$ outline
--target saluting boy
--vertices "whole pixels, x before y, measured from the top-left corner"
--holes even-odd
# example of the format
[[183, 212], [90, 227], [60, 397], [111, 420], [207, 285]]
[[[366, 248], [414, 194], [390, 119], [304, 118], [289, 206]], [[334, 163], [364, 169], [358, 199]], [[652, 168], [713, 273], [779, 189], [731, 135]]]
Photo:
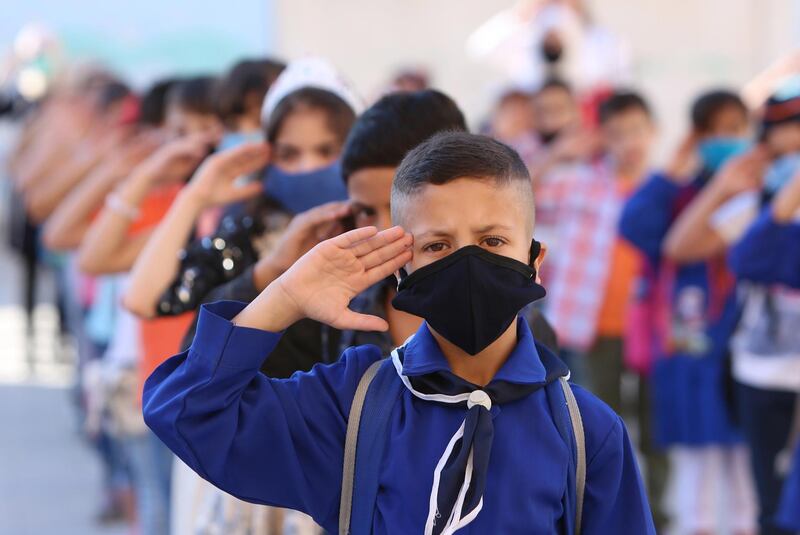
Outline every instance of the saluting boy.
[[[573, 387], [586, 439], [572, 438], [585, 446], [585, 487], [575, 520], [564, 496], [575, 494], [574, 454], [557, 426], [558, 406], [549, 401], [549, 386], [568, 374], [566, 367], [534, 339], [517, 312], [545, 294], [536, 275], [544, 254], [533, 239], [534, 213], [530, 179], [524, 164], [512, 149], [487, 137], [461, 133], [438, 134], [409, 153], [398, 168], [392, 190], [392, 218], [399, 226], [380, 232], [373, 227], [360, 228], [319, 244], [270, 285], [249, 306], [225, 301], [203, 307], [193, 347], [165, 362], [149, 379], [144, 392], [146, 421], [170, 448], [198, 473], [222, 489], [245, 500], [296, 509], [308, 513], [329, 532], [424, 534], [563, 533], [626, 534], [654, 534], [652, 519], [624, 424], [609, 408], [579, 387]], [[363, 374], [384, 356], [374, 345], [349, 348], [338, 362], [279, 380], [259, 374], [259, 366], [279, 340], [283, 330], [305, 316], [341, 329], [386, 330], [385, 320], [352, 312], [347, 305], [357, 293], [396, 272], [401, 280], [394, 307], [425, 318], [423, 325], [378, 371], [399, 394], [381, 415], [387, 420], [379, 457], [375, 495], [366, 529], [338, 525], [349, 411]], [[365, 494], [356, 479], [355, 502]], [[361, 419], [371, 417], [366, 404]]]

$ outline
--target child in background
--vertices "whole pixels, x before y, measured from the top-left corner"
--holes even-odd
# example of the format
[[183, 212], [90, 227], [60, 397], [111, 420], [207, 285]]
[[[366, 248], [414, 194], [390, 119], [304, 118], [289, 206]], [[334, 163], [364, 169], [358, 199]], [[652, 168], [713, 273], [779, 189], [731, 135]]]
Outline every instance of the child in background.
[[[173, 204], [136, 262], [131, 275], [131, 285], [123, 296], [126, 306], [142, 317], [161, 317], [162, 321], [195, 310], [210, 291], [246, 272], [250, 274], [249, 286], [254, 285], [252, 265], [273, 249], [294, 214], [324, 203], [347, 197], [337, 158], [360, 105], [360, 99], [327, 61], [312, 58], [292, 63], [273, 83], [258, 110], [270, 148], [262, 143], [243, 143], [212, 155], [195, 175]], [[175, 497], [182, 502], [175, 506], [185, 512], [174, 516], [175, 529], [181, 534], [216, 528], [221, 522], [227, 527], [249, 525], [251, 516], [255, 524], [272, 521], [277, 515], [251, 507], [210, 488], [181, 465], [176, 465], [175, 477], [180, 487], [191, 489]], [[336, 354], [339, 338], [325, 338], [320, 324], [309, 320], [291, 328], [279, 350], [281, 356], [270, 371], [274, 375], [287, 376], [299, 369], [309, 369], [321, 355]], [[195, 222], [211, 208], [227, 212], [209, 237], [191, 239]], [[240, 177], [263, 172], [268, 163], [272, 163], [266, 175], [249, 182]], [[190, 322], [176, 334], [182, 337], [192, 328]], [[187, 495], [204, 497], [190, 500]]]
[[[165, 131], [172, 139], [150, 155], [108, 194], [104, 205], [87, 230], [79, 249], [79, 263], [84, 272], [95, 274], [118, 274], [117, 291], [124, 292], [127, 272], [155, 226], [164, 214], [187, 178], [205, 157], [218, 136], [219, 122], [213, 109], [212, 97], [215, 79], [201, 77], [178, 82], [171, 87], [166, 96]], [[119, 307], [117, 313], [112, 340], [103, 358], [108, 371], [109, 409], [114, 430], [121, 444], [134, 479], [139, 527], [143, 533], [158, 535], [169, 533], [170, 479], [172, 456], [144, 425], [140, 413], [142, 380], [159, 362], [159, 356], [170, 347], [178, 347], [181, 335], [191, 318], [186, 317], [142, 323]]]
[[[238, 61], [220, 80], [217, 85], [214, 97], [215, 107], [225, 130], [215, 150], [221, 152], [248, 142], [258, 142], [264, 139], [261, 124], [261, 107], [266, 93], [285, 67], [282, 63], [267, 59]], [[198, 238], [210, 236], [216, 229], [225, 210], [223, 206], [208, 207], [198, 218], [194, 235]]]
[[583, 147], [576, 147], [576, 136], [582, 127], [579, 107], [571, 88], [567, 82], [555, 78], [546, 80], [533, 96], [533, 118], [540, 149], [525, 160], [531, 172], [534, 185], [538, 185], [550, 168], [563, 162], [577, 159], [584, 155]]
[[223, 123], [225, 131], [217, 150], [225, 150], [248, 141], [257, 141], [262, 139], [261, 110], [265, 94], [286, 67], [283, 63], [269, 59], [248, 59], [237, 62], [221, 79], [217, 87], [214, 100], [217, 112]]
[[622, 235], [644, 254], [648, 262], [648, 274], [641, 281], [636, 300], [648, 303], [654, 330], [643, 333], [656, 348], [652, 374], [653, 401], [655, 408], [655, 437], [659, 445], [672, 449], [676, 501], [675, 522], [680, 533], [703, 534], [717, 531], [720, 515], [714, 508], [720, 488], [725, 487], [728, 501], [722, 508], [736, 534], [754, 533], [754, 504], [750, 479], [746, 466], [746, 452], [730, 416], [725, 394], [725, 374], [728, 346], [738, 315], [733, 280], [725, 267], [725, 255], [718, 254], [704, 259], [687, 257], [682, 250], [671, 248], [670, 235], [710, 187], [708, 180], [725, 161], [746, 148], [749, 121], [747, 108], [736, 94], [728, 91], [711, 91], [700, 96], [694, 103], [691, 114], [693, 130], [665, 172], [653, 174], [625, 205], [620, 226]]
[[[789, 372], [794, 360], [794, 373], [798, 373], [800, 358], [800, 288], [800, 179], [800, 164], [785, 184], [784, 180], [766, 181], [775, 191], [767, 190], [765, 196], [769, 202], [741, 240], [732, 248], [730, 256], [731, 268], [738, 278], [753, 285], [770, 288], [769, 301], [761, 311], [753, 308], [746, 311], [739, 342], [742, 351], [755, 347], [756, 334], [759, 330], [770, 336], [762, 339], [760, 353], [779, 360], [771, 364], [775, 373]], [[782, 448], [775, 458], [771, 472], [766, 471], [770, 468], [767, 460], [754, 464], [758, 477], [773, 480], [789, 474], [783, 485], [781, 505], [774, 520], [775, 530], [780, 527], [789, 532], [800, 531], [800, 417], [799, 390], [795, 390], [794, 413], [786, 429], [786, 407], [779, 411], [759, 412], [759, 418], [768, 419], [769, 434], [764, 427], [760, 436], [752, 437], [758, 444], [757, 451], [762, 451], [769, 445], [770, 450]], [[788, 400], [791, 392], [785, 389], [780, 395]], [[756, 312], [767, 312], [766, 316], [757, 317]], [[762, 372], [768, 372], [767, 366], [762, 365]], [[768, 399], [765, 391], [761, 398]], [[778, 499], [772, 494], [769, 499]]]
[[[583, 130], [577, 101], [570, 88], [565, 82], [555, 79], [550, 79], [534, 94], [534, 122], [539, 140], [539, 147], [535, 152], [526, 156], [525, 162], [531, 174], [537, 205], [537, 232], [542, 243], [553, 244], [558, 230], [559, 210], [570, 193], [568, 185], [575, 167], [579, 166], [593, 154], [596, 148], [592, 136]], [[549, 265], [542, 274], [547, 280]], [[554, 248], [553, 254], [558, 254], [558, 248]]]
[[[800, 245], [800, 125], [800, 94], [786, 99], [772, 97], [765, 108], [764, 143], [773, 156], [781, 154], [767, 170], [762, 188], [760, 213], [741, 239], [730, 251], [730, 265], [745, 291], [743, 316], [733, 344], [734, 376], [739, 384], [738, 398], [742, 423], [752, 452], [752, 463], [762, 507], [762, 534], [787, 534], [800, 530], [800, 465], [797, 460], [800, 434], [800, 406], [797, 401], [800, 390]], [[777, 507], [783, 493], [782, 506]], [[785, 480], [790, 468], [792, 474]]]
[[628, 91], [616, 91], [599, 107], [600, 131], [606, 152], [601, 159], [562, 171], [565, 196], [559, 209], [555, 233], [548, 249], [554, 251], [549, 273], [545, 315], [556, 329], [562, 351], [566, 352], [571, 369], [578, 371], [576, 381], [584, 380], [593, 392], [619, 414], [636, 417], [640, 431], [640, 448], [646, 459], [648, 485], [657, 526], [663, 525], [660, 503], [666, 479], [666, 458], [652, 445], [650, 423], [649, 390], [646, 378], [641, 377], [635, 403], [623, 402], [622, 381], [625, 369], [623, 359], [626, 312], [635, 279], [641, 271], [643, 259], [638, 251], [618, 236], [618, 228], [623, 205], [647, 175], [656, 131], [650, 108], [639, 94]]
[[[79, 396], [83, 430], [100, 455], [104, 471], [102, 505], [97, 518], [102, 522], [122, 520], [132, 523], [135, 518], [132, 483], [118, 443], [111, 433], [103, 411], [102, 380], [100, 361], [113, 333], [113, 305], [106, 299], [108, 295], [104, 281], [84, 276], [76, 268], [75, 255], [71, 250], [78, 246], [76, 241], [72, 247], [51, 247], [46, 226], [42, 238], [49, 259], [59, 259], [56, 267], [61, 327], [72, 335], [77, 351], [77, 367], [75, 391]], [[121, 83], [114, 80], [108, 91], [102, 89], [102, 85], [87, 91], [87, 95], [93, 95], [95, 102], [103, 102], [104, 106], [93, 105], [93, 124], [88, 131], [102, 131], [109, 137], [122, 130], [150, 129], [152, 125], [140, 114], [137, 124], [133, 124], [139, 99], [130, 95]], [[87, 143], [84, 138], [80, 152], [81, 156], [84, 175], [71, 172], [62, 175], [80, 181], [79, 188], [99, 175], [118, 177], [143, 157], [141, 143], [133, 140], [114, 151], [95, 152], [101, 149], [102, 143]], [[49, 124], [51, 133], [65, 127], [80, 132], [83, 125], [66, 117], [52, 117], [51, 120], [60, 119], [64, 124]], [[48, 180], [60, 174], [54, 169], [43, 183], [33, 189], [50, 195], [56, 187]], [[34, 143], [70, 144], [63, 136], [58, 141], [41, 134]], [[75, 153], [67, 153], [60, 160], [63, 170], [75, 163], [70, 158]], [[94, 163], [90, 166], [86, 165], [87, 160]], [[62, 195], [58, 192], [53, 199]]]
[[[360, 99], [329, 63], [318, 59], [308, 59], [291, 64], [271, 87], [263, 104], [262, 119], [269, 146], [251, 143], [213, 155], [173, 206], [147, 246], [132, 272], [132, 285], [125, 298], [126, 307], [141, 317], [174, 315], [195, 309], [210, 290], [235, 278], [256, 262], [263, 252], [272, 246], [292, 215], [331, 201], [343, 200], [346, 195], [338, 159], [348, 132], [360, 108]], [[190, 240], [197, 217], [211, 205], [225, 205], [246, 199], [253, 198], [247, 204], [234, 207], [222, 220], [213, 235], [203, 240]], [[269, 163], [269, 172], [258, 181], [242, 188], [238, 179], [242, 175], [261, 171]], [[322, 354], [317, 347], [312, 353]]]
[[[553, 354], [534, 342], [526, 323], [515, 319], [519, 308], [543, 295], [536, 273], [543, 255], [532, 239], [534, 219], [530, 177], [517, 153], [490, 138], [460, 133], [436, 135], [407, 154], [393, 179], [392, 220], [409, 226], [410, 235], [397, 226], [379, 233], [373, 226], [357, 229], [316, 246], [275, 281], [249, 306], [227, 302], [204, 306], [192, 349], [169, 360], [147, 380], [145, 414], [148, 424], [193, 468], [226, 491], [255, 502], [277, 504], [307, 512], [329, 532], [354, 527], [339, 515], [347, 427], [356, 387], [365, 371], [384, 356], [373, 346], [350, 347], [339, 361], [284, 380], [269, 378], [258, 372], [265, 353], [276, 345], [281, 331], [305, 315], [343, 329], [387, 330], [386, 321], [347, 309], [354, 295], [405, 267], [394, 307], [427, 319], [411, 340], [381, 364], [380, 377], [399, 391], [388, 413], [386, 449], [379, 458], [375, 502], [365, 504], [354, 533], [450, 533], [466, 528], [477, 533], [570, 532], [582, 522], [584, 533], [655, 533], [624, 425], [606, 406], [579, 388], [563, 387], [577, 395], [585, 431], [586, 483], [583, 508], [568, 508], [575, 479], [570, 479], [571, 449], [554, 424], [545, 385], [569, 373]], [[360, 510], [363, 493], [355, 493], [354, 513]]]
[[483, 129], [485, 133], [515, 149], [525, 161], [532, 161], [540, 147], [538, 136], [535, 127], [533, 103], [533, 95], [520, 89], [511, 88], [503, 92], [495, 105], [488, 122]]

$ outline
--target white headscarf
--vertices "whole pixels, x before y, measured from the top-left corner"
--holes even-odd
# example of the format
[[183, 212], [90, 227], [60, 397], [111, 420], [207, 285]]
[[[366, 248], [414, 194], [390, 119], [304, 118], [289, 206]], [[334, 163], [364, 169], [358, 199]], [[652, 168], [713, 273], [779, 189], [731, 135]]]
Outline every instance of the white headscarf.
[[291, 62], [271, 86], [265, 97], [262, 108], [261, 117], [262, 124], [266, 124], [271, 114], [281, 100], [293, 92], [306, 87], [311, 87], [329, 91], [340, 98], [349, 105], [357, 116], [364, 108], [364, 102], [351, 85], [335, 68], [329, 61], [318, 57], [310, 57]]

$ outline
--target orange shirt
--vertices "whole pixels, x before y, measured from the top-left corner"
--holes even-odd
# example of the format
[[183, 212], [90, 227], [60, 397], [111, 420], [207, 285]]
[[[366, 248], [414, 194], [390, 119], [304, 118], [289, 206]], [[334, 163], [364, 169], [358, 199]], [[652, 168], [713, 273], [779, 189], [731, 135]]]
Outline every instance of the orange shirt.
[[617, 238], [612, 249], [610, 274], [607, 283], [605, 295], [600, 309], [598, 318], [597, 335], [607, 337], [619, 337], [623, 335], [625, 315], [635, 280], [640, 271], [640, 259], [639, 252], [630, 244], [621, 239]]
[[[620, 337], [623, 333], [627, 307], [630, 301], [633, 285], [640, 272], [642, 259], [639, 252], [629, 243], [617, 237], [613, 246], [610, 259], [611, 264], [604, 297], [598, 316], [597, 335], [605, 337]], [[619, 192], [626, 199], [633, 191], [638, 184], [636, 181], [619, 182]]]
[[[141, 382], [140, 387], [140, 393], [143, 386], [144, 380], [167, 358], [178, 352], [181, 341], [193, 319], [193, 313], [189, 312], [178, 316], [161, 317], [149, 320], [140, 320], [140, 330], [141, 350], [139, 372]], [[150, 193], [140, 207], [140, 216], [129, 231], [131, 236], [156, 226], [166, 214], [175, 198], [183, 186], [181, 183], [162, 187]]]

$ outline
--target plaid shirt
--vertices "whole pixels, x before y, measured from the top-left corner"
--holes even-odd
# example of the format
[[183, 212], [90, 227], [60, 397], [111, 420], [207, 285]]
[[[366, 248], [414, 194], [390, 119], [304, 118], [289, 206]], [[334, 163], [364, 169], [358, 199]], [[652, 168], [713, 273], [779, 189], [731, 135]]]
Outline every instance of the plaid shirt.
[[624, 198], [619, 193], [615, 177], [607, 163], [601, 162], [596, 164], [571, 167], [572, 176], [559, 176], [558, 181], [545, 196], [544, 202], [548, 203], [547, 224], [552, 225], [552, 234], [547, 242], [553, 254], [549, 261], [550, 266], [543, 278], [548, 291], [545, 307], [546, 316], [555, 328], [561, 344], [567, 348], [583, 350], [588, 349], [594, 341], [597, 329], [598, 315], [604, 299], [610, 270], [612, 249], [617, 237], [617, 227]]

